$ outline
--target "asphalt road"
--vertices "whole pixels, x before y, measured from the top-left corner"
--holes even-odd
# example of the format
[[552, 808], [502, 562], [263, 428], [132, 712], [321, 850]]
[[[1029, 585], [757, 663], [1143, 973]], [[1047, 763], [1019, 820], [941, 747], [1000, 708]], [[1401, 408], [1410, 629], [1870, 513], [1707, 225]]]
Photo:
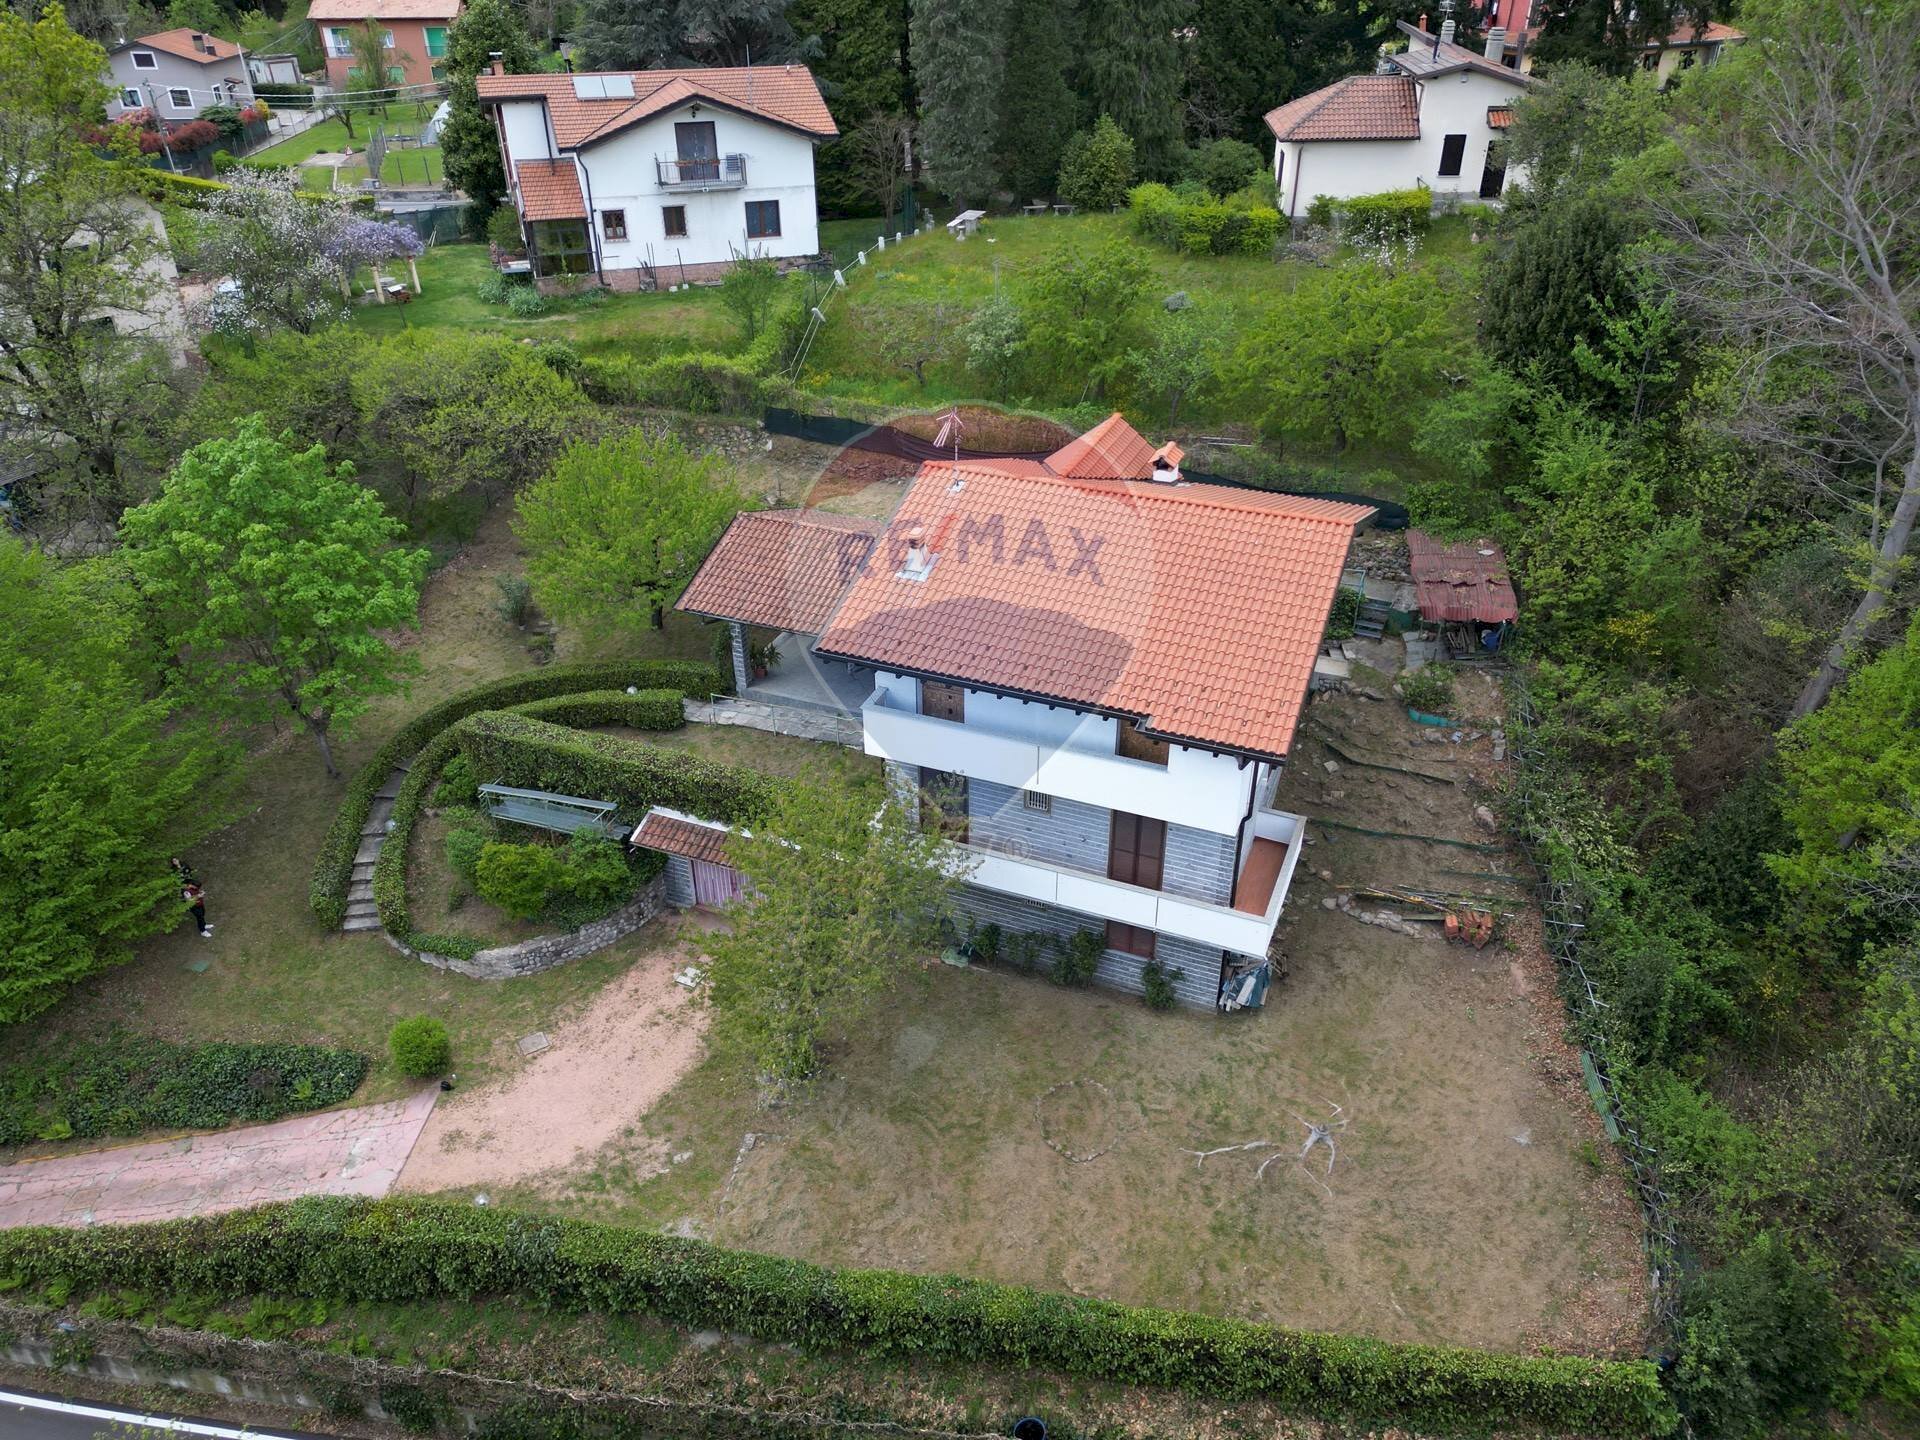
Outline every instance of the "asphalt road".
[[266, 1428], [242, 1429], [224, 1422], [123, 1411], [84, 1400], [64, 1399], [35, 1392], [0, 1389], [0, 1440], [126, 1440], [220, 1440], [325, 1440], [302, 1432]]

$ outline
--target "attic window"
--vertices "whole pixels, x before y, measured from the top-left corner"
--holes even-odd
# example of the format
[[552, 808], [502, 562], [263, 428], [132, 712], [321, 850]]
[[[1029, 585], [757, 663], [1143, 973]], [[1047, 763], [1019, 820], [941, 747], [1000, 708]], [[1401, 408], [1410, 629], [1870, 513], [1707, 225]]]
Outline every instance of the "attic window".
[[135, 50], [132, 56], [132, 61], [134, 69], [149, 70], [158, 69], [156, 57], [151, 52]]

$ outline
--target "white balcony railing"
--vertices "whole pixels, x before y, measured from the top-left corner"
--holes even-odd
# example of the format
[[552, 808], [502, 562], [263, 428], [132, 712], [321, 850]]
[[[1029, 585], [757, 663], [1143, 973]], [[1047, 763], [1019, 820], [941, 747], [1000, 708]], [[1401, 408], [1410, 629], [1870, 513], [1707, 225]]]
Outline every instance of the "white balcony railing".
[[1001, 733], [973, 720], [961, 723], [923, 715], [878, 686], [861, 708], [865, 753], [904, 764], [930, 766], [969, 777], [1112, 809], [1119, 795], [1129, 812], [1225, 834], [1238, 832], [1247, 807], [1246, 773], [1225, 761], [1215, 784], [1211, 769], [1202, 783], [1191, 770], [1178, 774], [1170, 767], [1064, 742]]

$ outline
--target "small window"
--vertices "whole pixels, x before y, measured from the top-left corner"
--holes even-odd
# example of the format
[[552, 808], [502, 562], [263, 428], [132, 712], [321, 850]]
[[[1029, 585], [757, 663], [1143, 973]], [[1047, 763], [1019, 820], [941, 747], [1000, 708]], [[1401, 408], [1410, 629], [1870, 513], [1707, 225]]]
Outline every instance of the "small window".
[[600, 213], [604, 238], [609, 241], [623, 241], [627, 239], [627, 229], [624, 210], [605, 210]]
[[389, 29], [382, 32], [382, 48], [391, 49], [395, 47], [395, 35], [393, 31]]
[[1651, 72], [1657, 69], [1659, 62], [1659, 56], [1657, 52], [1643, 55], [1641, 59], [1641, 68], [1645, 71]]
[[189, 89], [177, 87], [169, 88], [169, 104], [176, 108], [187, 109], [192, 108], [192, 97]]
[[139, 108], [143, 103], [139, 91], [133, 88], [126, 88], [121, 95], [121, 103], [128, 108]]
[[158, 68], [156, 57], [151, 52], [139, 51], [134, 51], [132, 58], [133, 67], [142, 70], [154, 70]]
[[669, 238], [685, 238], [688, 234], [685, 206], [665, 206], [662, 211], [664, 234]]
[[1108, 949], [1147, 960], [1154, 959], [1156, 935], [1152, 930], [1109, 920], [1107, 924], [1106, 940]]
[[1461, 176], [1467, 136], [1463, 134], [1449, 134], [1444, 137], [1438, 173], [1442, 177], [1456, 177]]
[[778, 201], [752, 201], [746, 203], [746, 231], [748, 238], [772, 238], [781, 236], [780, 209]]
[[1168, 764], [1169, 746], [1167, 742], [1143, 734], [1135, 722], [1121, 720], [1117, 722], [1116, 753], [1123, 757], [1163, 766]]
[[1697, 58], [1697, 52], [1693, 50], [1682, 51], [1679, 68], [1683, 70], [1694, 68]]
[[1041, 814], [1051, 814], [1051, 796], [1046, 793], [1023, 789], [1022, 796], [1024, 810]]

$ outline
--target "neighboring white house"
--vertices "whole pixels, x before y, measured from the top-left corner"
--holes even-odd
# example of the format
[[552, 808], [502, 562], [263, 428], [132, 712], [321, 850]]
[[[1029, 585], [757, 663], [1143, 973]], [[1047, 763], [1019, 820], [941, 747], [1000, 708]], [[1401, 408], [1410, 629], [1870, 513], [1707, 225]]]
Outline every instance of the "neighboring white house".
[[536, 276], [592, 275], [616, 290], [715, 278], [746, 254], [791, 260], [819, 251], [814, 168], [815, 145], [839, 133], [810, 72], [800, 65], [610, 73], [479, 76], [479, 97], [496, 116], [511, 201], [518, 212]]
[[184, 27], [124, 41], [108, 52], [109, 66], [117, 92], [107, 107], [110, 120], [129, 111], [151, 107], [157, 120], [185, 122], [211, 106], [247, 107], [255, 98], [245, 52], [236, 43]]
[[[1097, 978], [1138, 994], [1156, 962], [1188, 1004], [1233, 1008], [1264, 995], [1270, 947], [1305, 840], [1305, 819], [1274, 807], [1274, 783], [1291, 750], [1352, 538], [1370, 507], [1182, 480], [1178, 446], [1155, 447], [1117, 415], [1043, 459], [928, 460], [887, 524], [802, 509], [740, 515], [705, 561], [677, 608], [733, 625], [737, 690], [749, 698], [817, 708], [792, 680], [755, 683], [741, 641], [744, 624], [781, 630], [779, 669], [818, 667], [823, 697], [857, 709], [863, 749], [884, 760], [889, 780], [971, 863], [957, 905], [978, 923], [1063, 939], [1090, 930], [1102, 938]], [[655, 811], [642, 821], [633, 842], [668, 853], [668, 894], [679, 903], [724, 903], [742, 893], [719, 837], [697, 817]]]
[[1282, 214], [1302, 218], [1318, 195], [1343, 199], [1426, 185], [1438, 202], [1497, 199], [1509, 179], [1500, 141], [1512, 115], [1512, 102], [1532, 81], [1503, 63], [1504, 33], [1490, 30], [1484, 55], [1453, 43], [1451, 20], [1437, 37], [1405, 21], [1398, 23], [1408, 42], [1404, 50], [1382, 56], [1380, 73], [1347, 78], [1278, 107], [1264, 118], [1275, 139], [1274, 172]]

